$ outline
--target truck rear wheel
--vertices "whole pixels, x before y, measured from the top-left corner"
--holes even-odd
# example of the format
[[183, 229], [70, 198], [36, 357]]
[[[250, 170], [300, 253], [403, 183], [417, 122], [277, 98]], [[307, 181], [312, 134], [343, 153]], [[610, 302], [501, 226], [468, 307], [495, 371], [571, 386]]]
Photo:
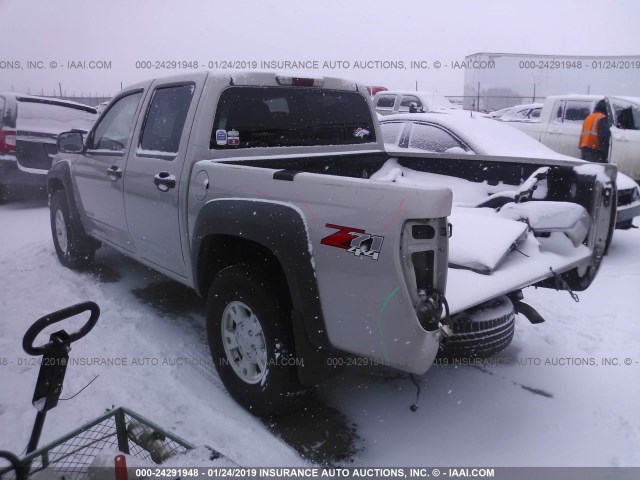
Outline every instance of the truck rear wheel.
[[286, 299], [270, 285], [269, 280], [247, 265], [240, 264], [223, 269], [215, 278], [208, 294], [206, 327], [209, 344], [215, 366], [225, 386], [236, 401], [257, 416], [266, 416], [280, 413], [292, 405], [305, 390], [298, 381], [294, 344]]
[[93, 260], [95, 252], [95, 241], [78, 231], [71, 221], [67, 200], [64, 191], [60, 190], [56, 190], [51, 194], [50, 201], [50, 218], [53, 241], [56, 253], [60, 262], [67, 267], [75, 269], [84, 267], [90, 264]]
[[515, 311], [512, 301], [506, 296], [502, 296], [495, 299], [459, 313], [452, 315], [454, 335], [441, 343], [438, 355], [442, 358], [485, 358], [504, 350], [511, 342], [514, 334], [515, 320]]

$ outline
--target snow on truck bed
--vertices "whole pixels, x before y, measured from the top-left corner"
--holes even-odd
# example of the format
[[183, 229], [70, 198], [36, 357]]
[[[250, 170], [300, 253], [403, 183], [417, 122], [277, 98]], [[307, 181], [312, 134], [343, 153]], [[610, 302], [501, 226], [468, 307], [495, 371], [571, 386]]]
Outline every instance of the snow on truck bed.
[[577, 204], [554, 202], [535, 202], [535, 208], [524, 209], [508, 208], [517, 204], [507, 204], [500, 213], [492, 208], [474, 207], [496, 192], [517, 190], [517, 186], [503, 185], [493, 186], [444, 175], [416, 171], [400, 166], [395, 159], [390, 159], [370, 178], [379, 181], [395, 182], [411, 185], [426, 185], [450, 188], [453, 193], [453, 208], [449, 219], [452, 225], [452, 234], [449, 245], [449, 268], [447, 286], [447, 299], [452, 313], [458, 312], [495, 297], [532, 284], [550, 276], [550, 269], [560, 272], [571, 268], [590, 256], [590, 250], [579, 242], [576, 247], [564, 233], [552, 233], [549, 238], [536, 238], [524, 222], [518, 219], [517, 209], [528, 218], [531, 224], [537, 221], [555, 222], [563, 226], [580, 217], [584, 209]]

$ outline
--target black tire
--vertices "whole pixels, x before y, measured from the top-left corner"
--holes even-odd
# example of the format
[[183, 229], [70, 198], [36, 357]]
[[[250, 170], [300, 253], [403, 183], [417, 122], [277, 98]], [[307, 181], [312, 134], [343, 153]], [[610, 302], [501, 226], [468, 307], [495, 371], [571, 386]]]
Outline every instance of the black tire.
[[627, 221], [617, 223], [615, 228], [617, 229], [626, 230], [633, 228], [633, 217], [632, 219], [626, 220]]
[[[273, 288], [272, 282], [247, 265], [240, 264], [224, 268], [214, 279], [208, 295], [206, 327], [209, 344], [213, 360], [220, 377], [229, 392], [235, 400], [253, 414], [261, 417], [276, 415], [291, 407], [306, 390], [300, 384], [298, 379], [288, 297]], [[267, 360], [261, 369], [260, 359]], [[223, 338], [223, 322], [227, 337]], [[256, 320], [261, 330], [250, 319]], [[239, 323], [232, 318], [242, 318]], [[243, 368], [248, 363], [251, 368]], [[254, 326], [258, 333], [252, 332]], [[226, 351], [224, 343], [228, 346]]]
[[68, 268], [77, 269], [88, 266], [93, 261], [96, 248], [96, 242], [75, 227], [71, 217], [65, 193], [61, 190], [56, 190], [51, 194], [49, 203], [50, 209], [50, 218], [53, 241], [56, 253], [60, 262]]
[[454, 335], [440, 344], [439, 358], [485, 358], [493, 355], [505, 349], [511, 342], [514, 334], [515, 320], [515, 311], [512, 301], [507, 296], [503, 296], [452, 316]]

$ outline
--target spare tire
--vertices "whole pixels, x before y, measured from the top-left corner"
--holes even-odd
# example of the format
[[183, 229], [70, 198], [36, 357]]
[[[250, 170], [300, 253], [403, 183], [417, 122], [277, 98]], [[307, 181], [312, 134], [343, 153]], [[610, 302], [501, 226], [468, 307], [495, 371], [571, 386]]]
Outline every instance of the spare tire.
[[512, 301], [506, 296], [501, 296], [492, 300], [456, 314], [451, 317], [453, 335], [441, 342], [438, 357], [443, 358], [485, 358], [504, 350], [510, 343], [514, 335], [515, 319], [515, 311]]

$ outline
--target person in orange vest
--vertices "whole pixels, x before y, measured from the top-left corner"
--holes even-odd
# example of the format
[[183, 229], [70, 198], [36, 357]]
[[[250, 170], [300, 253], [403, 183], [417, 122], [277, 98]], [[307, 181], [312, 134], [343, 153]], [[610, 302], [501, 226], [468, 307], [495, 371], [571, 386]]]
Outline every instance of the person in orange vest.
[[607, 161], [610, 139], [610, 124], [608, 119], [607, 102], [603, 99], [597, 102], [593, 112], [584, 120], [581, 134], [579, 142], [579, 147], [581, 151], [581, 158], [588, 161], [602, 163], [607, 163]]

